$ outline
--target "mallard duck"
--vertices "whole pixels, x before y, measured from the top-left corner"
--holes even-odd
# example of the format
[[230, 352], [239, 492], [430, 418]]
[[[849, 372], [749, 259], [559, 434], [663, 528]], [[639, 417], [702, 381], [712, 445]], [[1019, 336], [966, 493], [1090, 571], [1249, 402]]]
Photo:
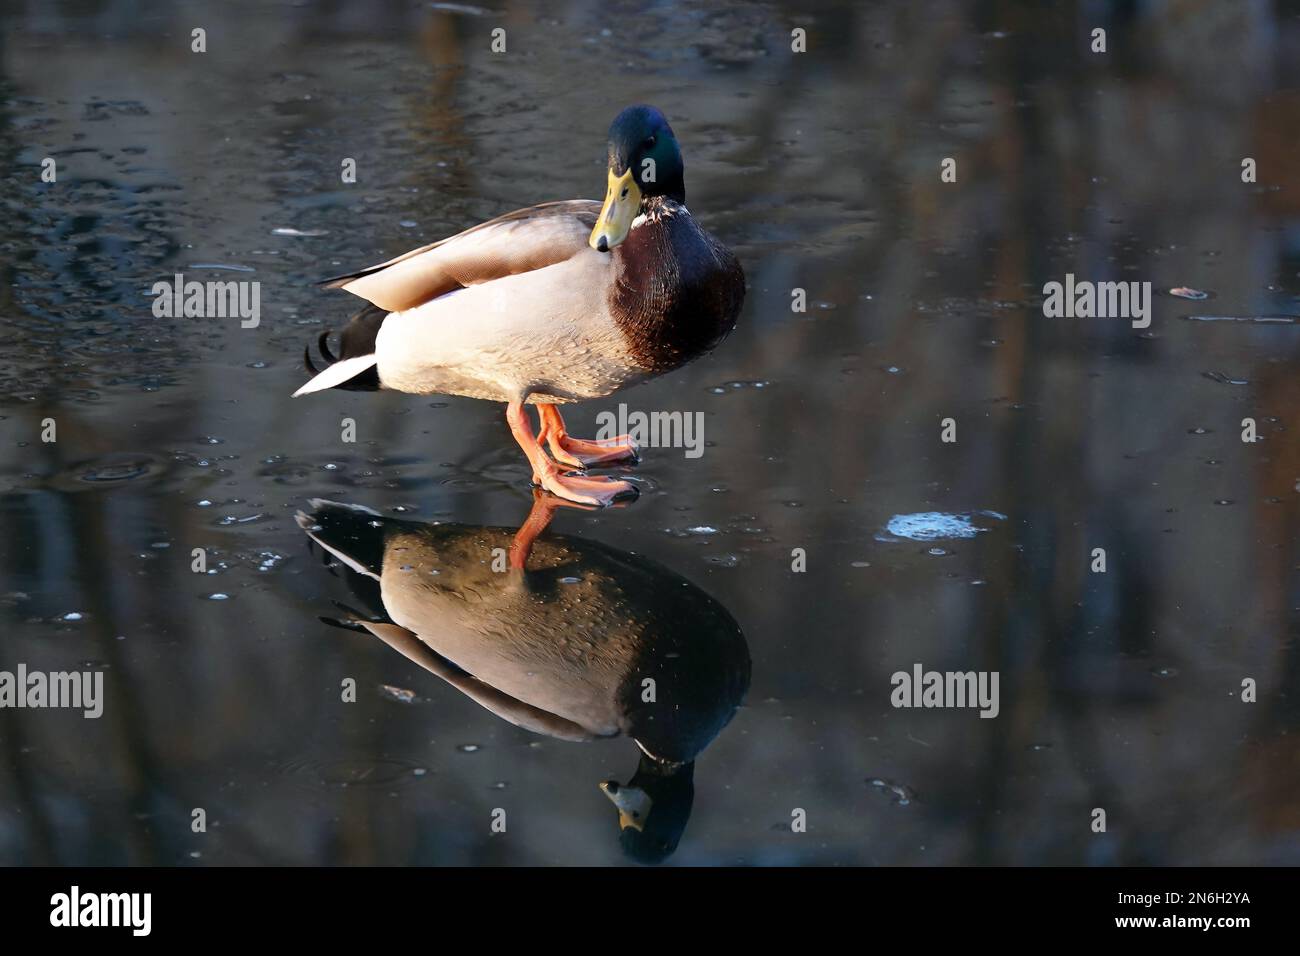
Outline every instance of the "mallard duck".
[[[645, 862], [661, 860], [676, 848], [691, 813], [695, 759], [732, 719], [749, 685], [750, 659], [743, 633], [724, 607], [697, 587], [651, 560], [584, 539], [556, 535], [538, 538], [561, 502], [538, 491], [529, 518], [519, 530], [452, 524], [425, 524], [386, 517], [364, 507], [317, 500], [296, 518], [309, 537], [345, 566], [352, 593], [366, 609], [323, 621], [373, 635], [503, 719], [531, 731], [566, 740], [582, 741], [625, 735], [635, 740], [641, 752], [637, 773], [626, 785], [607, 780], [599, 786], [619, 811], [620, 841], [627, 855]], [[498, 547], [509, 553], [508, 568], [494, 572], [491, 558]]]
[[[508, 425], [532, 467], [534, 483], [562, 499], [598, 507], [637, 493], [631, 482], [577, 473], [589, 467], [636, 460], [637, 450], [627, 436], [595, 442], [569, 437], [558, 405], [601, 397], [677, 368], [712, 349], [733, 329], [744, 298], [744, 274], [734, 254], [697, 224], [685, 204], [684, 166], [680, 147], [663, 113], [650, 106], [632, 106], [619, 113], [609, 129], [607, 190], [603, 204], [587, 200], [551, 202], [515, 211], [373, 267], [324, 281], [325, 287], [345, 289], [370, 303], [342, 331], [337, 357], [325, 332], [317, 345], [328, 366], [318, 371], [307, 350], [306, 365], [315, 374], [294, 396], [330, 388], [391, 389], [418, 394], [453, 394], [507, 403]], [[525, 404], [537, 405], [541, 429], [535, 437]]]

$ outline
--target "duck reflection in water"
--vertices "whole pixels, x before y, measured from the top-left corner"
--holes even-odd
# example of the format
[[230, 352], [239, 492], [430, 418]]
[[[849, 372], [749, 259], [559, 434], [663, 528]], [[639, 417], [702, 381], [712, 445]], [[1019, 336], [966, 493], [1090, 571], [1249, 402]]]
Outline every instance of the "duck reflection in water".
[[503, 719], [533, 732], [579, 742], [625, 734], [641, 748], [638, 770], [627, 784], [609, 780], [599, 785], [618, 810], [621, 845], [628, 856], [642, 862], [661, 862], [676, 849], [694, 804], [694, 760], [731, 720], [749, 685], [750, 660], [744, 635], [727, 610], [696, 586], [649, 559], [590, 540], [563, 535], [543, 535], [557, 507], [576, 507], [536, 491], [532, 510], [519, 530], [455, 524], [426, 524], [387, 517], [361, 506], [313, 499], [311, 514], [299, 513], [296, 520], [309, 537], [342, 564], [354, 594], [366, 610], [323, 621], [353, 630], [368, 632]]

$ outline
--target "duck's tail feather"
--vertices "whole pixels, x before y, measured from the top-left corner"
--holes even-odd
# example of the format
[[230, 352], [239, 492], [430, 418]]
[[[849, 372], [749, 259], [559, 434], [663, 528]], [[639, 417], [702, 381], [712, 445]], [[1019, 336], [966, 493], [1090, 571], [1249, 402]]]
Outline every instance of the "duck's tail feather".
[[[337, 361], [327, 366], [292, 394], [296, 397], [330, 388], [339, 388], [347, 390], [376, 390], [379, 386], [378, 377], [375, 368], [377, 356], [372, 355]], [[305, 356], [309, 370], [312, 369], [309, 354]]]
[[300, 511], [295, 515], [296, 524], [316, 543], [355, 572], [377, 580], [382, 572], [384, 546], [383, 515], [362, 505], [348, 504], [312, 498], [309, 502], [311, 513]]
[[349, 390], [377, 390], [380, 386], [375, 352], [377, 334], [388, 312], [373, 305], [369, 305], [351, 319], [340, 335], [339, 352], [337, 356], [329, 348], [329, 330], [323, 332], [318, 340], [318, 348], [325, 365], [319, 369], [313, 364], [309, 346], [304, 353], [305, 368], [315, 376], [296, 391], [294, 397], [330, 388]]

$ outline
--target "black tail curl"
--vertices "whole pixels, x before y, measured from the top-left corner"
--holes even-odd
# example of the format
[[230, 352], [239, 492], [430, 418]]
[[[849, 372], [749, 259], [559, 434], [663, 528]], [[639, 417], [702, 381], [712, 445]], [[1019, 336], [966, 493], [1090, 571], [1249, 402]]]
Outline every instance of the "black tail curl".
[[[362, 311], [353, 316], [341, 332], [338, 356], [332, 352], [329, 345], [330, 329], [322, 332], [317, 341], [318, 350], [325, 364], [318, 369], [313, 362], [309, 345], [304, 349], [304, 367], [314, 376], [340, 360], [370, 355], [375, 352], [377, 334], [382, 323], [389, 313], [375, 305], [368, 305]], [[379, 390], [380, 382], [377, 369], [373, 366], [335, 387], [344, 390]]]

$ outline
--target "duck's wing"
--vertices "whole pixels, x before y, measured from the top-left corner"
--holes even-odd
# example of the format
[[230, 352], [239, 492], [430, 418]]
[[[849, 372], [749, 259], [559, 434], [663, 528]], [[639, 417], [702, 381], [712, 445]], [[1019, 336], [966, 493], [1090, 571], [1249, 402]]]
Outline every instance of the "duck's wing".
[[412, 632], [396, 624], [359, 620], [357, 624], [424, 669], [442, 679], [497, 716], [526, 730], [564, 740], [583, 742], [596, 739], [596, 735], [574, 722], [519, 700], [493, 687], [465, 672], [433, 651]]
[[471, 228], [456, 235], [363, 270], [323, 281], [324, 288], [342, 288], [389, 312], [408, 310], [459, 288], [480, 284], [500, 277], [533, 271], [568, 259], [587, 247], [588, 239], [600, 213], [601, 203], [591, 200], [572, 200], [541, 204], [512, 212]]

